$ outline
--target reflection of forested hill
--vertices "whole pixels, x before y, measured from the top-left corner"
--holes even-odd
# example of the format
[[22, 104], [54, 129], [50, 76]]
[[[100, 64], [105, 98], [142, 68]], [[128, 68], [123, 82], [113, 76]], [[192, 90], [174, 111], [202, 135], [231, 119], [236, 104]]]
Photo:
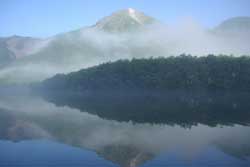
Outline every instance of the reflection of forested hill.
[[[40, 103], [29, 98], [31, 103], [25, 103], [26, 108], [21, 108], [17, 111], [11, 110], [0, 109], [0, 134], [1, 140], [19, 141], [37, 139], [47, 139], [73, 146], [81, 148], [93, 150], [102, 157], [123, 166], [135, 166], [140, 165], [151, 159], [160, 155], [162, 151], [170, 151], [175, 148], [179, 148], [184, 155], [195, 155], [194, 158], [210, 144], [216, 144], [219, 149], [223, 149], [228, 154], [242, 158], [249, 154], [249, 127], [238, 126], [210, 127], [202, 125], [192, 126], [189, 130], [178, 126], [173, 127], [162, 124], [143, 124], [121, 123], [120, 122], [104, 120], [86, 113], [81, 113], [76, 110], [65, 107], [57, 107], [48, 103]], [[45, 107], [40, 111], [36, 106]], [[33, 104], [34, 108], [26, 104]], [[245, 154], [237, 154], [243, 152]]]
[[105, 92], [82, 95], [61, 93], [48, 95], [44, 96], [45, 99], [60, 106], [64, 106], [64, 105], [79, 109], [99, 116], [108, 119], [123, 121], [144, 122], [159, 123], [178, 124], [184, 126], [188, 126], [201, 123], [213, 126], [217, 124], [230, 124], [235, 123], [242, 124], [246, 124], [250, 122], [250, 104], [248, 101], [250, 98], [250, 93], [234, 92], [229, 93], [223, 92], [209, 92], [203, 91], [195, 92], [179, 91], [157, 92], [142, 92]]

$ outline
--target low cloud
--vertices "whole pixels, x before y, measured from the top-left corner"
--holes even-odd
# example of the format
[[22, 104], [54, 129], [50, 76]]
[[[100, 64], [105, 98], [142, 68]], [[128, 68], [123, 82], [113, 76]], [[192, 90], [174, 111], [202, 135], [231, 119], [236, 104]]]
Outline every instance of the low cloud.
[[162, 57], [175, 56], [183, 53], [190, 54], [197, 56], [203, 56], [209, 54], [224, 54], [237, 56], [250, 54], [250, 48], [249, 46], [250, 38], [245, 38], [242, 36], [249, 36], [249, 34], [231, 35], [219, 34], [212, 30], [207, 30], [192, 20], [186, 20], [171, 26], [159, 24], [151, 25], [139, 31], [124, 33], [112, 33], [104, 32], [96, 28], [86, 28], [73, 32], [58, 35], [52, 38], [46, 47], [45, 47], [35, 54], [28, 56], [21, 60], [19, 60], [8, 67], [0, 71], [0, 81], [8, 83], [25, 82], [40, 81], [59, 73], [67, 73], [92, 66], [109, 61], [114, 61], [120, 59], [126, 59], [148, 57]]

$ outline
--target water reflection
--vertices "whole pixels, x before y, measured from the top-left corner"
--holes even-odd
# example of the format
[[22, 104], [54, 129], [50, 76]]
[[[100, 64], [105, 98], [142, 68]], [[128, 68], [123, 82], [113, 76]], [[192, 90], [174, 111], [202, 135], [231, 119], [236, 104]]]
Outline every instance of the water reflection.
[[43, 95], [44, 99], [53, 103], [59, 106], [68, 106], [79, 109], [82, 111], [97, 115], [103, 118], [108, 119], [122, 121], [131, 121], [139, 123], [166, 123], [170, 125], [177, 124], [186, 127], [200, 123], [211, 126], [215, 126], [219, 124], [227, 125], [234, 124], [242, 124], [244, 125], [250, 123], [250, 103], [248, 102], [250, 98], [250, 93], [240, 92], [213, 92], [199, 91], [195, 92], [179, 91], [171, 91], [166, 92], [131, 92], [127, 93], [121, 92], [113, 92], [91, 93], [82, 95], [61, 93], [52, 93]]
[[[121, 107], [124, 103], [113, 101], [115, 105], [96, 103], [97, 107], [91, 103], [90, 107], [81, 108], [72, 104], [64, 104], [56, 105], [41, 98], [28, 95], [0, 96], [0, 139], [5, 140], [18, 141], [40, 139], [44, 139], [85, 149], [93, 150], [100, 156], [108, 160], [125, 167], [132, 166], [156, 166], [160, 164], [164, 165], [171, 164], [190, 164], [196, 163], [197, 165], [213, 163], [227, 166], [233, 164], [237, 166], [241, 165], [246, 166], [250, 164], [250, 128], [244, 125], [248, 123], [249, 117], [245, 118], [242, 116], [233, 118], [224, 114], [225, 120], [220, 116], [214, 116], [206, 123], [205, 119], [198, 123], [199, 117], [194, 116], [193, 121], [187, 116], [185, 121], [183, 115], [179, 121], [175, 122], [175, 115], [165, 122], [171, 123], [171, 126], [160, 121], [154, 124], [146, 123], [149, 118], [147, 114], [145, 116], [144, 123], [126, 122], [118, 122], [121, 118], [118, 113], [125, 112], [127, 110], [142, 112], [146, 109], [148, 113], [151, 108], [147, 109], [151, 105], [144, 103], [147, 107], [141, 109], [142, 105], [134, 105], [136, 101], [129, 106], [123, 108], [119, 108], [119, 112], [114, 112], [117, 107]], [[109, 109], [112, 110], [107, 116], [101, 116], [114, 120], [109, 120], [101, 118], [98, 109], [103, 109], [102, 114]], [[92, 115], [88, 109], [94, 110], [96, 115]], [[240, 108], [244, 105], [249, 104], [237, 103]], [[82, 101], [81, 104], [87, 104], [87, 102]], [[241, 124], [233, 124], [236, 122], [241, 122]], [[205, 116], [211, 116], [205, 112]], [[187, 124], [189, 128], [182, 126]], [[216, 120], [211, 123], [212, 118]], [[128, 100], [127, 105], [132, 101]], [[218, 115], [225, 113], [225, 110]], [[180, 123], [183, 119], [184, 123]], [[61, 102], [61, 99], [56, 99]], [[112, 116], [113, 112], [116, 115]], [[116, 116], [119, 118], [115, 120]], [[234, 110], [239, 112], [240, 110]], [[163, 118], [167, 118], [168, 115]]]

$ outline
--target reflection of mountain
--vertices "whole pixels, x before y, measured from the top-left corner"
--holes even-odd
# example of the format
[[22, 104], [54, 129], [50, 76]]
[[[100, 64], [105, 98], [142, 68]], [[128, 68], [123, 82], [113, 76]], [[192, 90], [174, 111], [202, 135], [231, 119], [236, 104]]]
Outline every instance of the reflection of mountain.
[[[119, 144], [111, 144], [102, 146], [97, 148], [86, 145], [80, 141], [84, 140], [84, 136], [78, 135], [82, 131], [79, 129], [71, 129], [70, 124], [68, 128], [62, 120], [56, 121], [51, 122], [51, 121], [44, 120], [45, 118], [34, 117], [26, 119], [25, 116], [12, 114], [12, 112], [4, 109], [0, 109], [0, 140], [9, 140], [17, 142], [25, 140], [44, 139], [48, 139], [56, 141], [74, 146], [95, 150], [98, 155], [123, 167], [135, 167], [145, 163], [147, 161], [154, 158], [154, 153], [146, 152], [142, 149], [140, 149], [136, 146]], [[60, 127], [64, 127], [63, 129]]]
[[250, 146], [248, 145], [242, 145], [235, 147], [237, 146], [233, 145], [224, 144], [222, 141], [218, 146], [221, 150], [227, 154], [231, 155], [238, 158], [243, 159], [243, 160], [250, 157]]
[[33, 123], [33, 122], [25, 120], [26, 119], [21, 118], [15, 114], [14, 114], [9, 110], [1, 109], [0, 107], [0, 115], [1, 119], [0, 124], [0, 139], [6, 140], [6, 139], [14, 141], [19, 141], [31, 139], [43, 139], [41, 138], [51, 139], [50, 135], [38, 125]]
[[118, 164], [122, 167], [136, 167], [143, 164], [147, 161], [154, 158], [155, 155], [151, 154], [153, 153], [148, 153], [141, 151], [136, 148], [136, 146], [131, 146], [113, 145], [110, 145], [106, 146], [97, 151], [98, 154], [108, 160], [112, 161], [117, 164]]
[[[246, 144], [243, 144], [249, 141], [249, 134], [242, 133], [238, 132], [237, 131], [234, 135], [238, 136], [236, 137], [230, 137], [226, 136], [225, 138], [227, 138], [227, 142], [219, 141], [215, 142], [215, 146], [216, 144], [218, 148], [219, 148], [224, 152], [228, 154], [241, 159], [245, 159], [250, 157], [250, 145]], [[228, 144], [231, 143], [242, 143], [241, 145], [237, 145], [237, 146], [233, 144]]]
[[[66, 144], [92, 150], [99, 154], [102, 157], [123, 166], [130, 166], [142, 164], [165, 152], [177, 151], [186, 156], [195, 158], [204, 150], [211, 145], [215, 144], [219, 148], [218, 152], [222, 148], [226, 154], [236, 155], [239, 152], [246, 152], [235, 157], [243, 158], [249, 154], [249, 149], [250, 131], [249, 127], [237, 125], [231, 126], [210, 127], [198, 124], [187, 129], [179, 126], [170, 126], [162, 124], [137, 124], [129, 122], [121, 122], [105, 120], [98, 117], [66, 106], [62, 107], [58, 107], [39, 98], [26, 96], [22, 94], [20, 98], [16, 95], [10, 97], [4, 96], [0, 97], [0, 128], [0, 138], [17, 141], [32, 139], [47, 139]], [[223, 142], [223, 147], [219, 144]], [[247, 149], [244, 151], [242, 146]]]
[[206, 124], [210, 126], [214, 126], [218, 124], [231, 124], [235, 123], [242, 124], [250, 122], [250, 114], [249, 110], [250, 105], [247, 100], [250, 96], [248, 93], [238, 92], [205, 92], [169, 91], [164, 93], [162, 92], [147, 92], [106, 92], [89, 94], [85, 95], [69, 94], [62, 93], [56, 94], [51, 93], [44, 96], [47, 100], [52, 102], [59, 106], [68, 106], [79, 109], [82, 111], [97, 115], [104, 118], [121, 121], [146, 122], [156, 123], [179, 124], [177, 125], [187, 126], [194, 125], [198, 123]]

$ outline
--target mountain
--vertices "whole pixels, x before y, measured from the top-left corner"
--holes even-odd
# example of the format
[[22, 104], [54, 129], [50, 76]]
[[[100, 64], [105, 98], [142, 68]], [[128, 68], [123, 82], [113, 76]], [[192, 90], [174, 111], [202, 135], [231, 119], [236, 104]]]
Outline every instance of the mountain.
[[14, 54], [14, 57], [18, 59], [31, 54], [35, 53], [38, 49], [42, 47], [42, 40], [38, 38], [26, 37], [14, 35], [14, 36], [3, 38], [1, 38], [2, 45], [3, 43], [7, 49]]
[[249, 31], [250, 29], [250, 17], [233, 17], [235, 18], [231, 18], [224, 21], [216, 27], [216, 29], [220, 29], [222, 31], [231, 31], [231, 32], [235, 31], [239, 32], [244, 31]]
[[14, 36], [4, 38], [0, 38], [0, 59], [1, 61], [0, 66], [6, 66], [17, 59], [20, 59], [24, 57], [35, 53], [45, 45], [45, 41], [41, 39], [29, 37], [26, 37], [14, 35]]
[[[46, 45], [42, 48], [33, 53], [14, 62], [6, 69], [0, 73], [0, 82], [8, 83], [41, 81], [58, 73], [66, 73], [78, 70], [82, 68], [88, 67], [112, 60], [117, 60], [122, 58], [141, 57], [149, 57], [155, 54], [156, 55], [160, 56], [160, 52], [153, 42], [143, 44], [140, 42], [142, 37], [144, 36], [143, 32], [146, 31], [146, 27], [152, 23], [154, 19], [132, 9], [125, 10], [122, 10], [115, 13], [110, 16], [103, 19], [93, 26], [81, 28], [77, 30], [56, 35], [46, 40]], [[125, 32], [123, 33], [111, 33], [117, 30]], [[47, 70], [43, 70], [45, 66]], [[109, 27], [109, 29], [105, 28]]]
[[[246, 34], [233, 35], [225, 33], [224, 26], [219, 26], [211, 32], [202, 27], [197, 27], [192, 24], [182, 25], [178, 27], [167, 26], [160, 22], [156, 19], [134, 9], [130, 8], [115, 12], [109, 16], [103, 18], [94, 25], [63, 33], [44, 39], [16, 36], [0, 39], [0, 52], [5, 53], [0, 55], [1, 65], [0, 76], [0, 83], [27, 83], [41, 81], [50, 77], [58, 73], [68, 73], [107, 62], [122, 59], [161, 57], [175, 56], [184, 53], [188, 53], [199, 56], [207, 55], [211, 53], [216, 54], [234, 54], [235, 56], [246, 55], [250, 54], [250, 49], [248, 45], [250, 40]], [[241, 25], [248, 24], [247, 21], [243, 20]]]
[[10, 51], [14, 53], [14, 54], [17, 59], [35, 53], [38, 49], [42, 47], [42, 43], [41, 45], [42, 40], [37, 38], [27, 37], [18, 36], [14, 35], [14, 36], [9, 37], [5, 39], [5, 44], [6, 42], [7, 47]]
[[224, 21], [215, 28], [214, 31], [219, 34], [226, 36], [240, 36], [241, 38], [245, 36], [246, 38], [250, 38], [250, 17], [233, 17], [235, 18], [231, 18]]
[[0, 69], [7, 66], [9, 64], [13, 61], [15, 60], [15, 58], [14, 53], [10, 51], [7, 47], [5, 42], [3, 38], [2, 40], [0, 37]]
[[104, 18], [97, 22], [94, 26], [95, 27], [102, 30], [109, 32], [127, 32], [137, 30], [140, 28], [144, 27], [143, 26], [152, 24], [156, 22], [157, 22], [156, 19], [153, 18], [144, 14], [144, 13], [134, 10], [136, 9], [129, 8], [128, 9], [122, 10], [119, 11], [114, 13], [110, 16]]

